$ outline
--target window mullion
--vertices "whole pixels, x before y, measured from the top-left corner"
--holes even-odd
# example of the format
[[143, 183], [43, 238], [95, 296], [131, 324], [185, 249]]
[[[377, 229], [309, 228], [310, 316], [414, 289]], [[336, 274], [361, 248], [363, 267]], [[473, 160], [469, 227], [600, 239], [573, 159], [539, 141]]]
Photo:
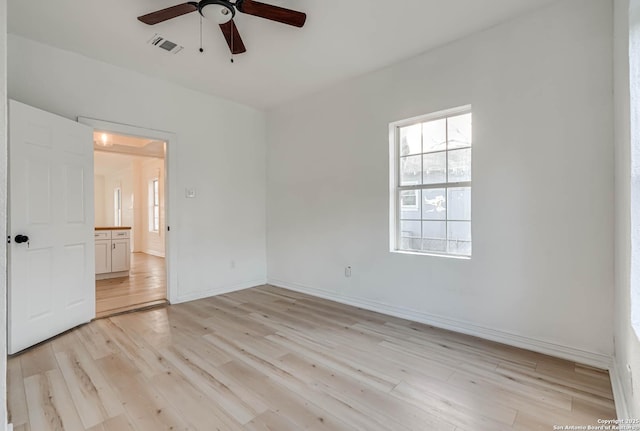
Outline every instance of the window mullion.
[[445, 137], [446, 141], [445, 148], [446, 148], [445, 157], [446, 162], [445, 165], [445, 175], [447, 185], [444, 190], [445, 192], [445, 203], [446, 201], [445, 210], [445, 250], [449, 253], [448, 222], [449, 199], [448, 190], [448, 186], [449, 180], [448, 176], [449, 148], [448, 121], [448, 117], [445, 121]]
[[[421, 133], [421, 154], [420, 156], [421, 160], [421, 185], [424, 185], [424, 123], [421, 123], [420, 129]], [[420, 249], [422, 252], [424, 243], [423, 240], [424, 235], [423, 228], [423, 212], [422, 208], [423, 200], [422, 189], [420, 189], [420, 203], [419, 207], [420, 215], [419, 213], [420, 223]]]
[[401, 200], [400, 196], [401, 192], [400, 186], [401, 182], [401, 169], [400, 146], [400, 142], [399, 138], [400, 134], [400, 128], [396, 126], [394, 135], [395, 143], [395, 149], [396, 159], [398, 162], [396, 165], [396, 212], [396, 232], [395, 249], [402, 249], [401, 226]]
[[411, 190], [430, 189], [443, 188], [447, 187], [454, 188], [467, 187], [471, 187], [472, 183], [470, 182], [458, 182], [456, 183], [437, 183], [421, 185], [398, 186], [397, 189], [401, 191]]

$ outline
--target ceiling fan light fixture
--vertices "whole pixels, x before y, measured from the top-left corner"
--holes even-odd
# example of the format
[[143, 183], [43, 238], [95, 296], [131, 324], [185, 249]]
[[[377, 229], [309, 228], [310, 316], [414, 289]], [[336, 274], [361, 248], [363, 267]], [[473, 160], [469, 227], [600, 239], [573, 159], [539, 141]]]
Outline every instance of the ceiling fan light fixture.
[[223, 0], [204, 0], [199, 3], [199, 10], [201, 15], [206, 19], [214, 22], [218, 24], [223, 24], [231, 20], [235, 14], [235, 10], [233, 6], [230, 2]]

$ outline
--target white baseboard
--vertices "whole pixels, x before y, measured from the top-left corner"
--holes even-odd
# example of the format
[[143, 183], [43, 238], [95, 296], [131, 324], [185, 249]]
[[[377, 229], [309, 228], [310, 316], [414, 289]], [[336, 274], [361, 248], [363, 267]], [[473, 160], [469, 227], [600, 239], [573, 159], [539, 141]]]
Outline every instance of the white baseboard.
[[547, 341], [480, 326], [472, 323], [397, 306], [390, 305], [368, 299], [338, 295], [332, 292], [274, 278], [268, 278], [267, 283], [272, 285], [322, 298], [372, 311], [421, 323], [513, 346], [603, 369], [610, 369], [612, 364], [611, 357], [603, 354], [588, 351]]
[[621, 378], [620, 371], [615, 360], [614, 360], [609, 370], [609, 371], [616, 410], [617, 419], [630, 419], [630, 416], [626, 394]]
[[266, 279], [257, 279], [236, 284], [220, 286], [215, 288], [177, 296], [176, 300], [171, 301], [172, 304], [176, 304], [210, 297], [218, 295], [255, 287], [266, 284]]
[[140, 252], [142, 253], [158, 257], [163, 258], [165, 258], [165, 254], [157, 251], [149, 250], [144, 250]]

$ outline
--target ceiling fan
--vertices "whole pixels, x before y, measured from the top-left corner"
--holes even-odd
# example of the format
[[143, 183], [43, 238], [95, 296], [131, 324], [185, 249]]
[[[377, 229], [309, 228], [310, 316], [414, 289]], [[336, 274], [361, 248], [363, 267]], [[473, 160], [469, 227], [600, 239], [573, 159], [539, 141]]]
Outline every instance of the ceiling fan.
[[237, 11], [297, 27], [303, 27], [307, 14], [300, 12], [251, 0], [202, 0], [198, 2], [189, 2], [177, 5], [139, 16], [138, 20], [149, 25], [157, 24], [189, 13], [198, 11], [202, 17], [206, 18], [218, 23], [230, 49], [232, 54], [239, 54], [247, 51], [233, 19]]

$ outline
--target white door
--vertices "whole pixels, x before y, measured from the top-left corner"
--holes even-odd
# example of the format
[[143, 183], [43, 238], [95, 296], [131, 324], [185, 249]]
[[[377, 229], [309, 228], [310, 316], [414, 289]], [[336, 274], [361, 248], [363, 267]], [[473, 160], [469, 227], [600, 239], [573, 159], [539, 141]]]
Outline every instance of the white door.
[[67, 119], [9, 100], [9, 298], [9, 318], [8, 351], [13, 354], [94, 318], [95, 314], [94, 250], [93, 162], [92, 129]]

